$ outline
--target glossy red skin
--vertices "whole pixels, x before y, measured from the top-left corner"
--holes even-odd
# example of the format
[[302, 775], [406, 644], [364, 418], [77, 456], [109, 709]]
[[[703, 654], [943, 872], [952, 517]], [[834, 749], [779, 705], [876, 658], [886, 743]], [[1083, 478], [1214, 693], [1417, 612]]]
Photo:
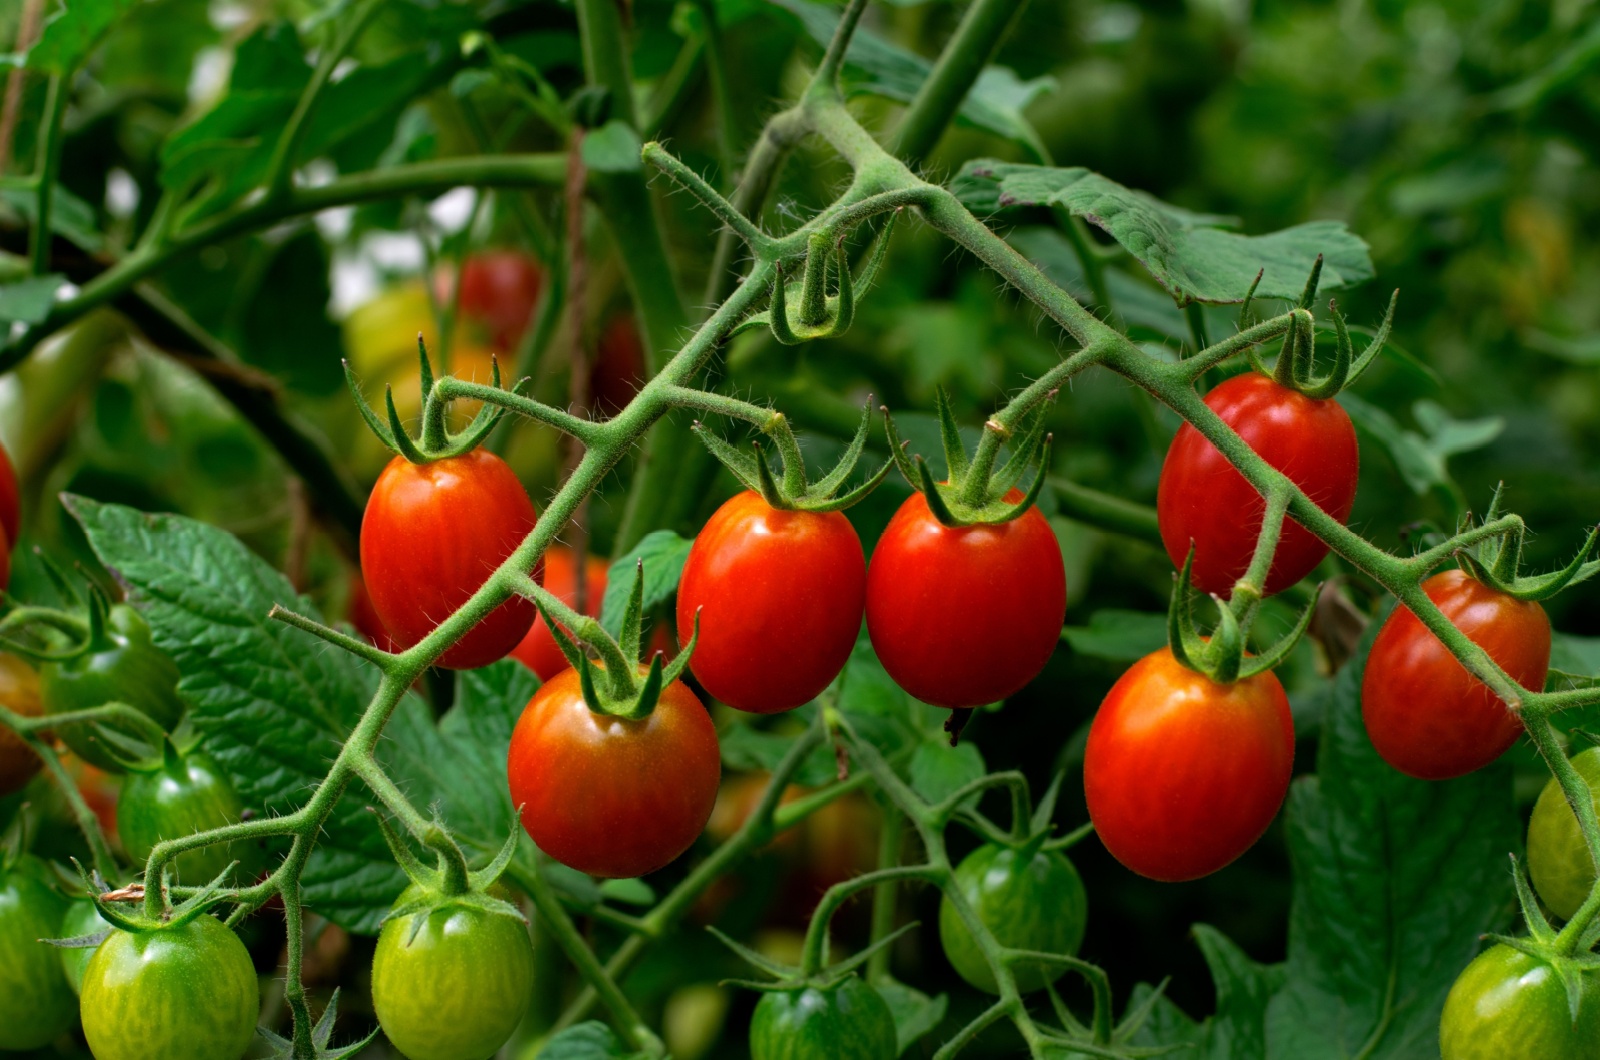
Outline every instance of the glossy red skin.
[[[506, 463], [480, 447], [465, 455], [415, 466], [399, 456], [391, 461], [372, 488], [360, 534], [360, 563], [375, 612], [398, 645], [408, 648], [418, 642], [474, 593], [534, 527], [538, 515], [524, 488]], [[455, 670], [482, 667], [507, 655], [526, 634], [537, 612], [531, 601], [515, 596], [495, 609], [439, 658], [437, 665]]]
[[[1357, 487], [1360, 449], [1348, 413], [1334, 400], [1315, 401], [1259, 373], [1251, 372], [1227, 380], [1208, 393], [1204, 402], [1258, 454], [1293, 481], [1324, 511], [1342, 523], [1349, 517]], [[1193, 541], [1195, 554], [1191, 581], [1201, 591], [1229, 597], [1236, 581], [1246, 573], [1255, 548], [1265, 506], [1261, 496], [1210, 442], [1187, 422], [1179, 430], [1165, 458], [1158, 488], [1158, 514], [1161, 536], [1173, 564], [1181, 570]], [[1274, 595], [1308, 575], [1327, 553], [1327, 546], [1293, 520], [1286, 518], [1264, 591]]]
[[1220, 685], [1180, 664], [1166, 647], [1137, 661], [1109, 691], [1092, 724], [1085, 753], [1084, 778], [1089, 813], [1101, 841], [1118, 861], [1138, 874], [1167, 883], [1195, 879], [1222, 869], [1251, 847], [1267, 829], [1285, 798], [1293, 772], [1294, 735], [1289, 703], [1279, 680], [1269, 671], [1230, 685]]
[[[527, 634], [511, 653], [513, 657], [535, 672], [541, 681], [547, 681], [569, 666], [544, 621], [543, 616], [536, 616]], [[561, 546], [553, 546], [545, 552], [543, 586], [569, 606], [576, 606], [576, 567], [574, 550]], [[585, 614], [599, 618], [607, 581], [608, 565], [602, 557], [587, 556], [585, 566]]]
[[696, 677], [711, 696], [738, 709], [763, 714], [786, 711], [812, 700], [832, 682], [849, 658], [860, 630], [866, 591], [866, 562], [858, 535], [842, 512], [777, 511], [751, 490], [732, 497], [711, 516], [693, 544], [680, 581], [677, 602], [677, 626], [680, 645], [687, 645], [699, 613], [699, 639], [690, 663]]
[[[866, 619], [873, 646], [884, 667], [900, 687], [923, 702], [950, 708], [974, 707], [1007, 698], [1029, 683], [1047, 663], [1059, 638], [1066, 602], [1065, 568], [1054, 532], [1036, 506], [1008, 523], [951, 528], [939, 524], [921, 493], [913, 493], [895, 514], [875, 547], [867, 577]], [[1023, 494], [1012, 489], [1005, 501], [1019, 503]]]
[[489, 343], [503, 353], [517, 348], [529, 323], [543, 285], [544, 275], [542, 267], [530, 257], [513, 250], [491, 250], [470, 255], [462, 266], [457, 310], [463, 320], [480, 324], [486, 329]]
[[569, 668], [541, 687], [525, 709], [513, 733], [507, 762], [511, 802], [519, 807], [524, 828], [541, 850], [570, 867], [601, 878], [640, 877], [666, 866], [689, 848], [703, 829], [715, 804], [720, 778], [720, 752], [715, 728], [701, 703], [682, 681], [667, 685], [651, 715], [637, 721], [594, 714], [583, 701], [577, 671]]
[[[1372, 645], [1363, 676], [1362, 709], [1367, 732], [1379, 754], [1397, 770], [1421, 779], [1440, 780], [1464, 775], [1491, 763], [1509, 748], [1524, 731], [1521, 721], [1487, 686], [1471, 675], [1409, 609], [1402, 606], [1392, 612]], [[1461, 570], [1436, 573], [1421, 588], [1447, 618], [1526, 689], [1542, 690], [1547, 672], [1551, 647], [1551, 627], [1543, 609], [1537, 602], [1521, 601], [1483, 585]]]
[[0, 445], [0, 527], [5, 533], [5, 552], [9, 555], [10, 547], [17, 542], [20, 531], [20, 512], [19, 485], [15, 469], [8, 452], [4, 447]]

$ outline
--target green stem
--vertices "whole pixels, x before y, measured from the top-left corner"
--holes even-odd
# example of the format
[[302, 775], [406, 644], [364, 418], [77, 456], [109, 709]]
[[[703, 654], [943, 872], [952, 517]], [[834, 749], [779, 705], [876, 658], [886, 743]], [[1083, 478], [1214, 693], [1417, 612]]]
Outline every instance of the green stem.
[[612, 97], [611, 116], [634, 128], [638, 126], [633, 95], [632, 73], [629, 61], [629, 49], [621, 16], [621, 6], [612, 0], [576, 0], [575, 5], [588, 83], [606, 88]]
[[1001, 43], [1018, 21], [1027, 0], [974, 0], [908, 108], [897, 131], [896, 154], [912, 167], [919, 165], [933, 148]]
[[36, 208], [33, 228], [30, 232], [30, 256], [32, 275], [41, 276], [50, 272], [50, 250], [53, 236], [51, 228], [54, 193], [60, 164], [64, 114], [69, 93], [71, 71], [50, 76], [40, 130], [35, 179]]
[[[884, 809], [881, 815], [878, 858], [879, 871], [890, 869], [899, 865], [904, 843], [904, 817], [897, 808], [890, 807]], [[895, 929], [898, 889], [894, 881], [885, 880], [874, 890], [869, 945], [880, 942]], [[874, 952], [867, 964], [868, 981], [879, 982], [888, 978], [890, 974], [891, 951], [887, 946]]]
[[860, 891], [880, 885], [911, 879], [924, 879], [948, 886], [949, 868], [933, 865], [914, 865], [880, 869], [834, 885], [827, 890], [811, 918], [803, 946], [800, 974], [806, 978], [814, 977], [828, 965], [828, 927], [833, 916], [843, 904]]

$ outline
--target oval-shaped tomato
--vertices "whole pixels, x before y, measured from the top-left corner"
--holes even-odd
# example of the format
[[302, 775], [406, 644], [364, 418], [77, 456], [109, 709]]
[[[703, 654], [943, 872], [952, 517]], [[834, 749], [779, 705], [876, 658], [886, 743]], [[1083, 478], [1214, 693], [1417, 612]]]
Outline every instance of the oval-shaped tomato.
[[[1534, 886], [1545, 905], [1564, 921], [1573, 917], [1589, 894], [1597, 876], [1576, 818], [1559, 785], [1553, 778], [1547, 782], [1538, 799], [1530, 819], [1527, 836], [1527, 867]], [[1593, 747], [1572, 757], [1571, 763], [1589, 789], [1596, 809], [1600, 810], [1600, 772], [1600, 747]]]
[[[1087, 924], [1087, 894], [1080, 876], [1067, 858], [1059, 852], [1040, 850], [1025, 860], [1019, 851], [987, 843], [968, 855], [955, 869], [955, 883], [986, 927], [1004, 947], [1074, 956], [1079, 950]], [[983, 992], [996, 993], [1000, 990], [985, 956], [947, 895], [941, 901], [939, 916], [940, 939], [947, 959], [966, 982]], [[1026, 993], [1040, 989], [1067, 973], [1063, 965], [1013, 965], [1013, 972], [1019, 991]]]
[[[481, 1060], [494, 1054], [510, 1037], [526, 1012], [534, 984], [534, 957], [526, 926], [512, 917], [466, 906], [446, 904], [434, 910], [386, 919], [381, 930], [372, 964], [372, 999], [379, 1024], [392, 1046], [410, 1060]], [[412, 886], [395, 902], [395, 909], [420, 899], [422, 891]]]
[[[125, 703], [143, 712], [169, 733], [183, 717], [183, 705], [175, 690], [180, 674], [173, 660], [153, 644], [150, 627], [141, 613], [125, 603], [110, 607], [104, 630], [109, 643], [102, 649], [60, 662], [46, 662], [40, 668], [40, 693], [47, 712], [55, 714], [97, 707], [112, 701]], [[108, 772], [123, 772], [121, 764], [106, 750], [96, 725], [111, 727], [135, 740], [146, 741], [146, 735], [131, 723], [78, 723], [57, 727], [56, 734], [84, 760]]]
[[[38, 674], [24, 659], [11, 653], [0, 652], [0, 704], [15, 713], [28, 717], [38, 717], [44, 713]], [[42, 762], [24, 740], [8, 728], [0, 725], [0, 798], [20, 791], [39, 772]]]
[[137, 932], [115, 931], [96, 949], [83, 978], [81, 1004], [84, 1033], [95, 1060], [238, 1060], [254, 1038], [259, 1011], [259, 984], [248, 951], [234, 933], [211, 915], [202, 915], [180, 926]]
[[720, 777], [720, 752], [715, 728], [702, 704], [681, 680], [665, 687], [652, 714], [637, 720], [593, 713], [582, 698], [578, 671], [568, 668], [540, 688], [525, 709], [512, 735], [508, 760], [510, 794], [528, 834], [545, 853], [571, 867], [598, 877], [625, 878], [641, 876], [662, 868], [687, 850], [706, 824], [716, 800]]
[[[1257, 491], [1197, 429], [1185, 422], [1168, 450], [1160, 475], [1157, 504], [1160, 533], [1173, 565], [1182, 568], [1193, 542], [1192, 582], [1201, 591], [1229, 597], [1236, 581], [1246, 573], [1256, 545], [1266, 504]], [[1349, 416], [1335, 400], [1314, 400], [1254, 371], [1225, 380], [1205, 397], [1205, 403], [1267, 462], [1294, 482], [1317, 506], [1342, 523], [1348, 518], [1356, 494], [1359, 466], [1358, 441]], [[1286, 518], [1263, 591], [1274, 595], [1308, 575], [1327, 553], [1327, 546], [1293, 520]]]
[[[72, 939], [93, 935], [110, 930], [111, 926], [100, 915], [93, 901], [88, 898], [79, 898], [72, 901], [61, 924], [59, 935], [63, 939]], [[89, 963], [98, 947], [75, 947], [58, 949], [62, 968], [72, 990], [76, 994], [81, 993], [84, 977]]]
[[1285, 798], [1292, 774], [1295, 735], [1288, 700], [1278, 679], [1270, 670], [1230, 685], [1221, 685], [1179, 663], [1165, 647], [1136, 662], [1111, 688], [1093, 720], [1085, 752], [1084, 780], [1089, 812], [1099, 838], [1118, 861], [1136, 873], [1169, 883], [1203, 877], [1230, 864], [1262, 836]]
[[[900, 687], [922, 702], [950, 708], [974, 707], [1007, 698], [1021, 689], [1043, 669], [1058, 642], [1066, 603], [1065, 568], [1053, 530], [1035, 505], [1018, 518], [1000, 524], [947, 528], [931, 512], [922, 493], [913, 493], [901, 506], [876, 544], [868, 571], [865, 613], [872, 644], [883, 666]], [[1012, 489], [1005, 498], [1008, 503], [1018, 503], [1024, 495]]]
[[32, 856], [25, 855], [0, 875], [0, 1051], [24, 1051], [43, 1048], [72, 1027], [77, 1006], [56, 949], [39, 940], [61, 938], [61, 927], [69, 902], [45, 882], [51, 870]]
[[[512, 656], [535, 672], [541, 681], [547, 681], [569, 666], [541, 616], [537, 614], [527, 634], [512, 652]], [[556, 544], [547, 550], [544, 557], [543, 587], [570, 606], [576, 606], [576, 563], [574, 550]], [[596, 618], [600, 616], [608, 575], [608, 565], [602, 557], [587, 556], [585, 560], [585, 596], [583, 613]]]
[[811, 701], [833, 681], [849, 658], [860, 629], [866, 593], [866, 564], [859, 537], [841, 512], [785, 511], [771, 508], [759, 494], [745, 490], [717, 509], [695, 540], [683, 571], [677, 598], [677, 625], [681, 645], [687, 644], [699, 615], [699, 639], [689, 665], [707, 693], [731, 706], [754, 713], [776, 713]]
[[1549, 963], [1503, 944], [1497, 944], [1477, 956], [1458, 977], [1446, 998], [1441, 1021], [1440, 1044], [1442, 1060], [1508, 1060], [1515, 1057], [1543, 1060], [1590, 1060], [1600, 1053], [1600, 975], [1582, 975], [1582, 995], [1576, 1024], [1571, 1015], [1565, 986]]
[[[170, 760], [147, 772], [132, 772], [122, 787], [117, 806], [117, 830], [126, 855], [138, 866], [147, 860], [156, 843], [164, 839], [175, 839], [240, 821], [244, 804], [227, 777], [210, 758], [200, 753], [174, 754]], [[255, 869], [254, 848], [248, 843], [230, 841], [183, 853], [171, 863], [178, 880], [190, 886], [201, 886], [213, 880], [233, 862], [238, 861], [233, 880], [249, 880]]]
[[[530, 322], [543, 284], [544, 270], [534, 259], [516, 250], [497, 249], [477, 252], [467, 257], [462, 266], [457, 308], [463, 323], [484, 329], [487, 342], [502, 352], [515, 351]], [[439, 295], [448, 296], [448, 274], [440, 273]]]
[[[415, 645], [480, 589], [491, 573], [518, 547], [534, 526], [538, 515], [525, 489], [504, 461], [481, 447], [463, 455], [416, 466], [399, 456], [392, 459], [373, 488], [363, 520], [360, 537], [361, 566], [372, 603], [385, 628], [403, 649]], [[515, 595], [487, 615], [438, 659], [436, 665], [453, 669], [470, 669], [487, 665], [507, 655], [526, 634], [537, 612], [532, 602]]]
[[811, 985], [800, 989], [765, 992], [755, 1008], [750, 1031], [751, 1060], [894, 1060], [897, 1054], [897, 1037], [892, 1015], [881, 995], [861, 977], [852, 974], [826, 990]]
[[[1366, 730], [1379, 754], [1396, 769], [1419, 779], [1440, 780], [1467, 774], [1492, 762], [1515, 742], [1524, 729], [1520, 720], [1484, 683], [1473, 677], [1408, 608], [1395, 608], [1378, 633], [1366, 662], [1362, 686], [1362, 709]], [[1537, 602], [1521, 601], [1487, 586], [1457, 569], [1430, 576], [1421, 587], [1442, 613], [1525, 689], [1543, 689], [1551, 650], [1551, 627], [1543, 609]]]

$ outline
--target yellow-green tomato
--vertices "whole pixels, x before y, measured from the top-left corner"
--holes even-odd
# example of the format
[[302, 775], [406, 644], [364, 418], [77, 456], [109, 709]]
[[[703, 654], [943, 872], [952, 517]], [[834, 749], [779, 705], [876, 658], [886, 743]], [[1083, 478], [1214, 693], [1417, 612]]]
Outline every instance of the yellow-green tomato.
[[[1025, 858], [1023, 852], [988, 843], [967, 856], [954, 871], [955, 882], [980, 919], [1003, 947], [1074, 956], [1084, 937], [1087, 920], [1087, 896], [1081, 877], [1060, 852], [1040, 850]], [[947, 957], [961, 977], [979, 990], [998, 994], [998, 985], [983, 953], [948, 896], [941, 901], [939, 918], [940, 938]], [[1025, 992], [1036, 990], [1066, 974], [1064, 966], [1013, 965], [1018, 990]]]
[[81, 1011], [85, 1035], [95, 1060], [238, 1060], [252, 1041], [259, 1014], [259, 984], [249, 953], [234, 933], [211, 915], [202, 915], [182, 925], [136, 932], [114, 931], [94, 953], [85, 972], [81, 995]]
[[[239, 822], [244, 809], [242, 801], [221, 769], [206, 755], [169, 750], [161, 766], [151, 771], [131, 773], [120, 791], [116, 814], [118, 833], [129, 859], [142, 866], [156, 844]], [[245, 842], [215, 844], [180, 854], [173, 862], [178, 880], [190, 886], [204, 886], [235, 862], [240, 862], [233, 875], [234, 880], [247, 879], [254, 871], [256, 848]]]
[[[533, 952], [525, 924], [511, 916], [448, 902], [447, 898], [439, 908], [387, 919], [379, 935], [372, 971], [372, 998], [379, 1025], [393, 1047], [410, 1060], [487, 1060], [507, 1041], [525, 1014], [533, 986]], [[395, 908], [415, 902], [421, 893], [412, 887], [397, 902]]]
[[[1539, 897], [1552, 912], [1563, 919], [1570, 919], [1583, 903], [1595, 881], [1595, 872], [1575, 816], [1558, 783], [1552, 778], [1543, 789], [1530, 819], [1527, 841], [1528, 868]], [[1590, 790], [1596, 809], [1600, 813], [1600, 798], [1592, 794], [1600, 788], [1600, 746], [1585, 751], [1571, 758], [1572, 764]]]
[[71, 1028], [77, 1008], [56, 949], [39, 940], [58, 938], [68, 903], [66, 898], [45, 883], [49, 871], [32, 856], [25, 856], [0, 875], [0, 1052], [35, 1050], [45, 1046]]
[[1565, 986], [1549, 963], [1504, 944], [1497, 944], [1476, 957], [1459, 976], [1447, 997], [1441, 1019], [1440, 1046], [1442, 1060], [1591, 1060], [1600, 1055], [1600, 974], [1583, 974], [1578, 1020], [1572, 1018]]

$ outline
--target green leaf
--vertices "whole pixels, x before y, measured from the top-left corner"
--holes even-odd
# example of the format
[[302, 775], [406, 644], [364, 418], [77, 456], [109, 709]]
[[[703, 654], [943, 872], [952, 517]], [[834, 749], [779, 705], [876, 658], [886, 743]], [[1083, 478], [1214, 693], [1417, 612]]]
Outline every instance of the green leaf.
[[582, 159], [587, 169], [608, 173], [626, 173], [642, 171], [642, 144], [637, 133], [631, 126], [621, 120], [613, 119], [598, 129], [588, 132], [583, 138], [581, 150]]
[[645, 1060], [645, 1054], [628, 1050], [618, 1039], [612, 1030], [598, 1021], [589, 1021], [570, 1028], [551, 1039], [537, 1052], [538, 1060]]
[[1193, 302], [1240, 303], [1260, 270], [1265, 270], [1256, 297], [1298, 299], [1317, 255], [1324, 256], [1321, 289], [1332, 290], [1363, 282], [1375, 275], [1366, 244], [1340, 221], [1311, 222], [1261, 236], [1247, 236], [1227, 230], [1233, 219], [1190, 212], [1126, 187], [1082, 167], [1054, 168], [978, 159], [965, 164], [950, 186], [972, 211], [984, 216], [1012, 206], [1060, 207], [1106, 231], [1149, 271], [1180, 306]]
[[[720, 747], [723, 764], [729, 771], [753, 771], [772, 772], [786, 755], [800, 731], [783, 734], [757, 728], [747, 722], [729, 726], [720, 736]], [[794, 782], [806, 787], [819, 787], [835, 780], [837, 768], [832, 749], [825, 746], [812, 750], [794, 776]], [[796, 720], [808, 719], [815, 707], [800, 707], [794, 714], [806, 713]]]
[[904, 1054], [911, 1045], [937, 1027], [944, 1019], [948, 1006], [948, 997], [944, 994], [931, 998], [916, 989], [892, 979], [885, 978], [871, 983], [888, 1005], [896, 1027], [897, 1055]]
[[1347, 391], [1338, 397], [1356, 425], [1383, 445], [1408, 485], [1419, 495], [1424, 495], [1436, 486], [1455, 493], [1456, 487], [1447, 467], [1448, 457], [1486, 446], [1501, 434], [1506, 424], [1502, 417], [1489, 417], [1473, 420], [1455, 420], [1438, 404], [1426, 400], [1417, 402], [1412, 411], [1423, 434], [1404, 428], [1386, 411]]
[[0, 323], [20, 321], [29, 325], [44, 320], [54, 303], [56, 293], [65, 281], [65, 277], [58, 274], [49, 274], [0, 285]]
[[[1107, 292], [1112, 304], [1111, 308], [1127, 326], [1143, 328], [1167, 338], [1187, 343], [1191, 336], [1186, 316], [1163, 292], [1148, 280], [1113, 266], [1104, 269]], [[1081, 302], [1093, 306], [1095, 299], [1079, 259], [1067, 237], [1058, 229], [1041, 225], [1020, 227], [1006, 236], [1007, 240], [1022, 254]]]
[[76, 68], [121, 15], [134, 5], [135, 0], [71, 0], [45, 20], [40, 36], [26, 54], [25, 65], [30, 69], [56, 74], [64, 74]]
[[642, 559], [644, 566], [644, 580], [642, 602], [643, 611], [647, 614], [674, 595], [693, 542], [667, 530], [657, 530], [647, 535], [625, 555], [613, 561], [608, 571], [607, 586], [602, 605], [601, 624], [613, 636], [619, 636], [624, 612], [638, 576], [638, 564]]
[[1216, 990], [1216, 1013], [1205, 1022], [1202, 1038], [1202, 1055], [1220, 1060], [1238, 1057], [1266, 1055], [1265, 1016], [1269, 1000], [1285, 983], [1285, 969], [1283, 964], [1267, 966], [1255, 962], [1219, 931], [1204, 924], [1195, 924], [1193, 932], [1211, 973]]
[[1600, 674], [1600, 637], [1587, 637], [1557, 632], [1552, 635], [1550, 666], [1552, 670], [1559, 670], [1569, 674], [1593, 675]]
[[[1023, 82], [1010, 70], [991, 66], [984, 70], [958, 110], [957, 120], [1025, 145], [1041, 157], [1045, 155], [1037, 134], [1021, 112], [1035, 97], [1055, 87], [1054, 79], [1046, 77]], [[858, 28], [847, 50], [843, 72], [844, 87], [852, 93], [869, 94], [903, 102], [912, 100], [933, 68], [930, 61], [887, 42], [866, 29]], [[794, 14], [813, 41], [826, 48], [838, 24], [838, 10], [809, 0], [768, 0], [772, 4]]]
[[[935, 803], [940, 802], [965, 785], [982, 777], [986, 771], [984, 760], [976, 745], [970, 742], [963, 742], [952, 748], [946, 740], [931, 739], [919, 745], [913, 753], [909, 768], [910, 782], [914, 790], [926, 800]], [[965, 801], [965, 805], [976, 805], [978, 795], [972, 795]]]
[[599, 892], [603, 897], [619, 902], [639, 907], [649, 907], [657, 901], [657, 895], [653, 888], [640, 879], [606, 879], [599, 884]]
[[[98, 222], [94, 208], [63, 185], [57, 182], [53, 191], [50, 225], [53, 232], [64, 237], [82, 249], [96, 253], [103, 247], [103, 239], [98, 229]], [[0, 195], [31, 225], [37, 217], [37, 199], [34, 190], [15, 187], [0, 189]]]
[[1286, 986], [1269, 1003], [1267, 1018], [1267, 1057], [1306, 1060], [1360, 1055], [1375, 1060], [1436, 1056], [1439, 1015], [1449, 986], [1479, 948], [1479, 935], [1504, 927], [1513, 907], [1511, 880], [1503, 856], [1518, 845], [1519, 822], [1512, 801], [1509, 769], [1502, 763], [1458, 779], [1434, 783], [1407, 778], [1382, 761], [1367, 738], [1361, 715], [1360, 689], [1367, 650], [1381, 623], [1373, 622], [1356, 657], [1338, 674], [1321, 733], [1317, 775], [1296, 780], [1285, 812], [1295, 883], [1290, 919]]
[[1134, 661], [1164, 646], [1167, 641], [1167, 615], [1106, 608], [1092, 613], [1087, 626], [1066, 627], [1061, 634], [1074, 651], [1084, 655], [1116, 661]]

